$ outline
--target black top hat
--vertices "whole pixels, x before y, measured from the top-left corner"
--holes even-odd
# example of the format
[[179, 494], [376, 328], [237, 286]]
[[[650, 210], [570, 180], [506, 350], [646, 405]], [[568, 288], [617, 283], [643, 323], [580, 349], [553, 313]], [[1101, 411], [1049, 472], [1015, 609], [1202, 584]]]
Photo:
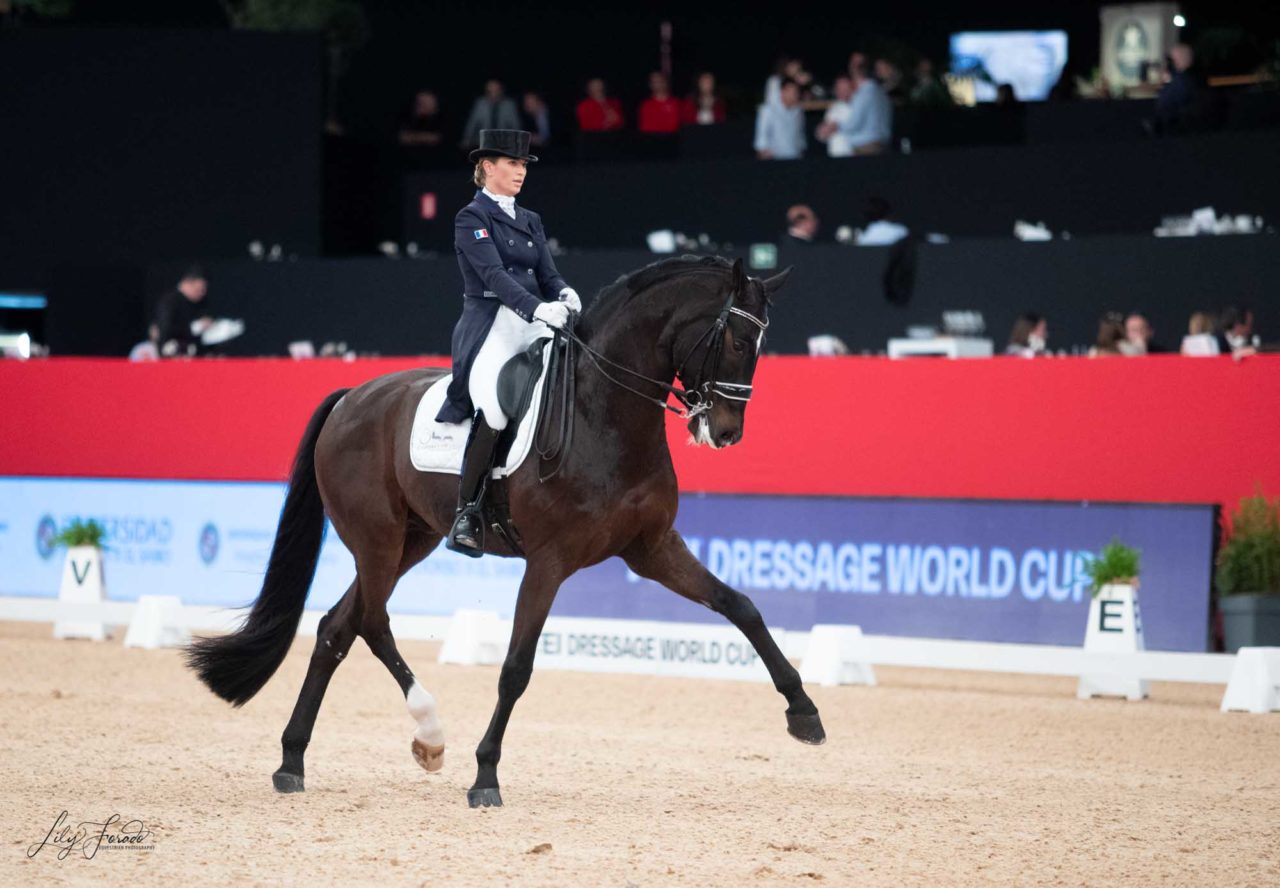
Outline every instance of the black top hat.
[[485, 157], [505, 157], [533, 162], [538, 161], [537, 157], [529, 153], [531, 138], [531, 132], [516, 130], [493, 130], [485, 129], [480, 131], [480, 146], [469, 153], [469, 160], [474, 163]]

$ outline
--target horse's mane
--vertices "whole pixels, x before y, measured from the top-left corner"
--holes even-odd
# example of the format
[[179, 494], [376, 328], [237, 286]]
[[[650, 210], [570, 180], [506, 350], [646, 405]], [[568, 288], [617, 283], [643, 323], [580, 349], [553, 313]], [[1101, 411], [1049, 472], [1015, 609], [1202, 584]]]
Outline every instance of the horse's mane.
[[584, 312], [580, 328], [584, 333], [613, 315], [624, 306], [636, 295], [674, 278], [700, 273], [715, 272], [727, 275], [732, 270], [732, 262], [719, 256], [705, 256], [683, 255], [656, 261], [635, 271], [622, 275], [614, 282], [603, 287]]

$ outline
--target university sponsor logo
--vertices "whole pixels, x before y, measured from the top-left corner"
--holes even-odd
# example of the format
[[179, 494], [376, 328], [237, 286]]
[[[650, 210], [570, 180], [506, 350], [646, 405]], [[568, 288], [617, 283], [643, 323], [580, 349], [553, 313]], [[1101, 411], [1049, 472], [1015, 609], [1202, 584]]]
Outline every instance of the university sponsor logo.
[[103, 547], [105, 559], [113, 563], [134, 564], [168, 564], [172, 559], [171, 545], [175, 526], [170, 518], [162, 515], [135, 514], [62, 515], [60, 521], [46, 514], [37, 525], [36, 541], [37, 551], [43, 559], [48, 560], [54, 550], [53, 541], [61, 527], [69, 526], [76, 519], [92, 519], [102, 526], [104, 532]]
[[30, 859], [44, 853], [62, 861], [72, 857], [91, 860], [102, 850], [150, 851], [154, 849], [154, 833], [139, 819], [125, 820], [120, 814], [113, 814], [104, 820], [98, 821], [89, 820], [75, 821], [66, 809], [55, 818], [44, 838], [29, 845], [25, 855]]
[[36, 527], [35, 542], [37, 552], [42, 560], [48, 560], [52, 555], [55, 549], [54, 540], [58, 533], [58, 527], [52, 516], [47, 514], [42, 516]]
[[217, 527], [213, 522], [207, 522], [202, 529], [198, 541], [198, 552], [203, 563], [207, 565], [212, 563], [217, 557], [220, 549], [220, 539]]

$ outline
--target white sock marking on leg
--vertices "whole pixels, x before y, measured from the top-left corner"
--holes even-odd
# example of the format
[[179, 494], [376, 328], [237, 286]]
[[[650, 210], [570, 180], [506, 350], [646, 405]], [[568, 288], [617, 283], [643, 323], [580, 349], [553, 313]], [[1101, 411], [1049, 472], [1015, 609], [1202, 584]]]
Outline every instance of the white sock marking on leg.
[[438, 716], [435, 698], [415, 680], [406, 697], [409, 713], [419, 723], [414, 736], [429, 746], [444, 746], [444, 736], [442, 724]]

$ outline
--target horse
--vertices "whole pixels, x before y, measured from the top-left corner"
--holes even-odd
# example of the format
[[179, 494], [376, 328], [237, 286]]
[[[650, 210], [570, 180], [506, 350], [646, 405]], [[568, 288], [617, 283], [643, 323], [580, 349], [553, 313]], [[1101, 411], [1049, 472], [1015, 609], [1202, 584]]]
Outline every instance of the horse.
[[[574, 384], [564, 404], [576, 429], [554, 472], [542, 472], [539, 459], [528, 458], [508, 479], [508, 506], [524, 552], [515, 553], [500, 535], [486, 534], [485, 553], [523, 556], [526, 561], [492, 718], [476, 750], [477, 776], [467, 795], [470, 807], [502, 805], [497, 772], [507, 720], [531, 678], [537, 644], [560, 583], [582, 568], [619, 555], [634, 572], [726, 617], [752, 644], [785, 702], [788, 733], [805, 744], [821, 744], [827, 738], [817, 709], [748, 597], [722, 582], [695, 558], [673, 526], [678, 506], [678, 489], [660, 408], [676, 411], [668, 397], [677, 395], [694, 443], [719, 449], [740, 442], [771, 301], [791, 269], [764, 280], [747, 276], [739, 259], [679, 257], [657, 262], [606, 285], [583, 313], [570, 337], [581, 345], [581, 355], [566, 377]], [[415, 760], [430, 773], [443, 766], [444, 739], [434, 698], [416, 679], [393, 640], [386, 605], [399, 578], [435, 549], [454, 521], [458, 477], [417, 471], [409, 460], [410, 429], [422, 394], [446, 372], [437, 368], [402, 371], [328, 394], [313, 414], [299, 443], [261, 591], [240, 628], [230, 634], [196, 639], [186, 651], [187, 663], [214, 693], [238, 708], [251, 699], [276, 671], [290, 648], [311, 586], [327, 520], [354, 556], [357, 577], [321, 620], [306, 676], [281, 740], [283, 757], [272, 783], [278, 792], [304, 791], [304, 755], [329, 680], [359, 635], [396, 679], [417, 726], [410, 747]]]

